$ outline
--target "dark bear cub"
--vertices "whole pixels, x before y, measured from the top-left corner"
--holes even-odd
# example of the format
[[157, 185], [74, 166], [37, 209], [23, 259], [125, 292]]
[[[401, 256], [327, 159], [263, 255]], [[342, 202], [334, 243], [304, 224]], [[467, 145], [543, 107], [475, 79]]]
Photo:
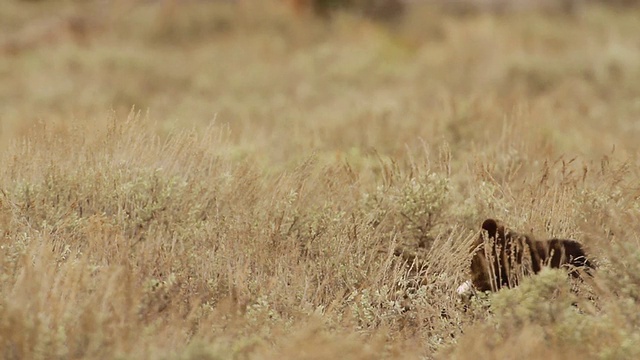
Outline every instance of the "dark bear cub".
[[460, 287], [459, 292], [468, 291], [471, 284], [478, 291], [496, 291], [503, 287], [513, 287], [518, 285], [522, 277], [540, 272], [543, 266], [555, 268], [567, 268], [571, 276], [579, 278], [581, 270], [589, 274], [589, 270], [595, 268], [587, 258], [582, 246], [578, 241], [564, 239], [536, 240], [529, 236], [510, 231], [500, 222], [493, 219], [488, 219], [483, 222], [481, 234], [474, 243], [474, 253], [471, 265], [471, 281]]

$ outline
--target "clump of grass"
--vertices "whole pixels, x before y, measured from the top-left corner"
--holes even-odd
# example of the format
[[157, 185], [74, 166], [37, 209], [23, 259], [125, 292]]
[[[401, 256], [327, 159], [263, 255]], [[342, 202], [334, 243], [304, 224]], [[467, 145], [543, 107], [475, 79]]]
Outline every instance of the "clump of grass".
[[433, 239], [433, 228], [438, 225], [442, 225], [445, 214], [449, 186], [447, 179], [435, 173], [418, 175], [402, 182], [400, 186], [393, 184], [394, 180], [389, 179], [389, 185], [381, 185], [377, 187], [376, 191], [365, 196], [363, 210], [373, 226], [393, 232], [399, 231], [401, 237], [397, 240], [401, 242], [407, 241], [416, 242], [423, 248], [429, 248]]
[[[600, 307], [594, 305], [591, 299], [585, 298], [583, 293], [572, 291], [564, 271], [545, 269], [538, 276], [526, 279], [518, 288], [505, 290], [490, 296], [488, 300], [491, 314], [486, 319], [487, 323], [462, 337], [460, 345], [466, 351], [454, 353], [456, 358], [465, 358], [471, 354], [506, 354], [514, 350], [513, 342], [519, 343], [522, 348], [520, 353], [532, 358], [544, 357], [551, 353], [561, 353], [565, 356], [585, 358], [599, 358], [632, 357], [637, 356], [635, 349], [626, 345], [634, 342], [638, 335], [629, 321], [620, 327], [616, 324], [622, 314], [619, 310], [608, 306], [622, 300], [613, 298], [611, 293], [602, 292], [596, 302], [600, 302]], [[483, 332], [486, 336], [475, 336], [475, 332]], [[484, 312], [484, 308], [478, 307], [479, 311]]]

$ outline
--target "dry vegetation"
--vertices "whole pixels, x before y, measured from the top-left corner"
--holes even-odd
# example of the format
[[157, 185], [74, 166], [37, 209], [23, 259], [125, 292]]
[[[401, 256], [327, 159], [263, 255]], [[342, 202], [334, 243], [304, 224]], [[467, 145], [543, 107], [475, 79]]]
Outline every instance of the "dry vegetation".
[[[640, 357], [640, 172], [638, 168], [640, 125], [640, 10], [588, 5], [572, 13], [452, 14], [412, 4], [401, 21], [383, 25], [344, 12], [324, 21], [269, 2], [89, 2], [8, 0], [0, 9], [0, 163], [0, 357], [4, 359], [308, 359], [434, 358], [631, 359]], [[546, 271], [515, 289], [477, 298], [466, 310], [455, 296], [455, 288], [468, 277], [468, 246], [485, 217], [497, 217], [521, 232], [580, 239], [597, 259], [600, 268], [593, 282], [573, 285], [558, 271]]]

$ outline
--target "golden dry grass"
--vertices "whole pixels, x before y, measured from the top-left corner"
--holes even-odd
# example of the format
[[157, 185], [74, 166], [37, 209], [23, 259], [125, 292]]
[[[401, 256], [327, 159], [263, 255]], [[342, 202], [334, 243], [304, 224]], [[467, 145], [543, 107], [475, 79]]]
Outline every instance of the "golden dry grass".
[[[0, 126], [0, 358], [9, 359], [301, 359], [442, 358], [617, 359], [638, 357], [640, 278], [640, 174], [638, 167], [640, 128], [640, 11], [588, 6], [571, 15], [526, 12], [507, 15], [469, 14], [461, 17], [414, 5], [404, 21], [388, 27], [342, 13], [329, 22], [291, 15], [286, 9], [267, 2], [216, 3], [34, 2], [11, 1], [0, 8]], [[580, 239], [596, 258], [600, 268], [593, 282], [572, 285], [561, 272], [547, 271], [516, 288], [477, 298], [466, 310], [455, 296], [455, 288], [468, 277], [469, 245], [485, 217], [497, 217], [521, 232]]]

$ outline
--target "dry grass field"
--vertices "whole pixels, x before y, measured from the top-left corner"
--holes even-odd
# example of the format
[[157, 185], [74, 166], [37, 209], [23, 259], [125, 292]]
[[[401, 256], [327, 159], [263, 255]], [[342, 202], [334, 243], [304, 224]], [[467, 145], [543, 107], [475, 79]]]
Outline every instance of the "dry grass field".
[[[640, 9], [586, 5], [571, 13], [529, 10], [504, 13], [451, 12], [413, 2], [402, 19], [388, 23], [371, 21], [348, 12], [327, 20], [294, 12], [272, 1], [209, 2], [205, 1], [5, 1], [0, 11], [0, 359], [638, 359], [640, 353]], [[560, 237], [581, 240], [599, 266], [594, 279], [571, 283], [562, 271], [545, 271], [515, 288], [478, 296], [465, 308], [454, 290], [469, 277], [470, 247], [484, 218], [497, 217], [515, 229], [543, 238]]]

